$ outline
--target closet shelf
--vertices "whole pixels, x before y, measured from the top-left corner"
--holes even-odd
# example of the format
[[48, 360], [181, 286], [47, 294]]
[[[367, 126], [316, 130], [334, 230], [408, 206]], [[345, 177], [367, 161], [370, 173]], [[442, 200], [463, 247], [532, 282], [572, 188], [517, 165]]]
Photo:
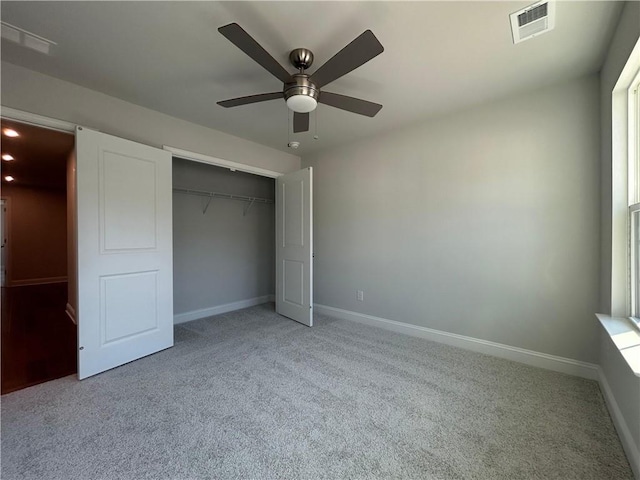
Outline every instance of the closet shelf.
[[181, 188], [173, 188], [173, 192], [191, 195], [209, 197], [209, 200], [202, 213], [205, 214], [212, 198], [220, 198], [244, 201], [249, 203], [244, 210], [243, 215], [246, 215], [249, 210], [254, 203], [259, 203], [270, 204], [274, 203], [274, 200], [265, 198], [254, 197], [217, 192], [196, 190]]

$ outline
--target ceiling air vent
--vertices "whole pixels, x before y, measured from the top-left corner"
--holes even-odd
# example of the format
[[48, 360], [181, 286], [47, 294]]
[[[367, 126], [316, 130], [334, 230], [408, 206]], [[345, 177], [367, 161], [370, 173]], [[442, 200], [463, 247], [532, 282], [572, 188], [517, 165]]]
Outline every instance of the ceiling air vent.
[[28, 31], [5, 22], [0, 22], [1, 28], [1, 38], [2, 38], [39, 52], [45, 54], [49, 55], [51, 47], [57, 45], [57, 43]]
[[534, 37], [553, 29], [555, 25], [555, 0], [547, 0], [549, 1], [538, 2], [510, 15], [510, 18], [514, 44], [516, 44]]

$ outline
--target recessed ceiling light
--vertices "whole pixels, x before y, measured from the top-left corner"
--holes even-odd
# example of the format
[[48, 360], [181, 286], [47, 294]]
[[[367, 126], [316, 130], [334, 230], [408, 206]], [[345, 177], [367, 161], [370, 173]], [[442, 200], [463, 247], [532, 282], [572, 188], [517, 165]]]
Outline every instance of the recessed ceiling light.
[[3, 178], [8, 182], [11, 182], [15, 180], [16, 179], [12, 176], [8, 175]]
[[19, 135], [19, 133], [13, 129], [5, 128], [3, 131], [4, 135], [8, 137], [18, 137]]
[[3, 154], [2, 157], [2, 159], [6, 161], [10, 161], [14, 160], [14, 157], [12, 155], [8, 154]]

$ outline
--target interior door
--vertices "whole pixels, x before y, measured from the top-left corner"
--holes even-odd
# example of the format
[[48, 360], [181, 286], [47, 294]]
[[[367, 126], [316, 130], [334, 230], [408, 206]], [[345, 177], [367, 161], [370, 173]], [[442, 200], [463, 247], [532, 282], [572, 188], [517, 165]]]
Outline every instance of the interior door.
[[278, 177], [276, 183], [276, 311], [280, 314], [309, 326], [313, 324], [313, 311], [312, 254], [312, 168], [310, 167], [296, 172]]
[[76, 131], [77, 175], [78, 311], [78, 375], [81, 379], [173, 346], [173, 317], [171, 156], [169, 152], [79, 127]]

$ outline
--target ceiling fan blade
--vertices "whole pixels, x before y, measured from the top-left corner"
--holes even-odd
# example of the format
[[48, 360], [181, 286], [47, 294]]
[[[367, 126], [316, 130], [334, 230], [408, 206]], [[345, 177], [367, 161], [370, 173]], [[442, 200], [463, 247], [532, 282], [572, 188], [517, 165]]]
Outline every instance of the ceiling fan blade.
[[293, 123], [293, 129], [294, 133], [305, 132], [309, 130], [309, 113], [302, 113], [294, 112]]
[[360, 35], [330, 59], [315, 72], [309, 79], [319, 88], [320, 88], [359, 67], [384, 51], [384, 48], [370, 30], [367, 30]]
[[373, 117], [379, 112], [382, 107], [382, 105], [356, 98], [328, 92], [322, 91], [319, 97], [318, 102], [337, 108], [362, 115]]
[[284, 83], [290, 80], [291, 76], [274, 58], [243, 29], [237, 23], [232, 23], [218, 29], [220, 33], [250, 57], [273, 75]]
[[222, 106], [226, 108], [233, 107], [266, 101], [283, 98], [283, 92], [273, 92], [269, 93], [259, 94], [231, 99], [217, 102], [217, 104]]

